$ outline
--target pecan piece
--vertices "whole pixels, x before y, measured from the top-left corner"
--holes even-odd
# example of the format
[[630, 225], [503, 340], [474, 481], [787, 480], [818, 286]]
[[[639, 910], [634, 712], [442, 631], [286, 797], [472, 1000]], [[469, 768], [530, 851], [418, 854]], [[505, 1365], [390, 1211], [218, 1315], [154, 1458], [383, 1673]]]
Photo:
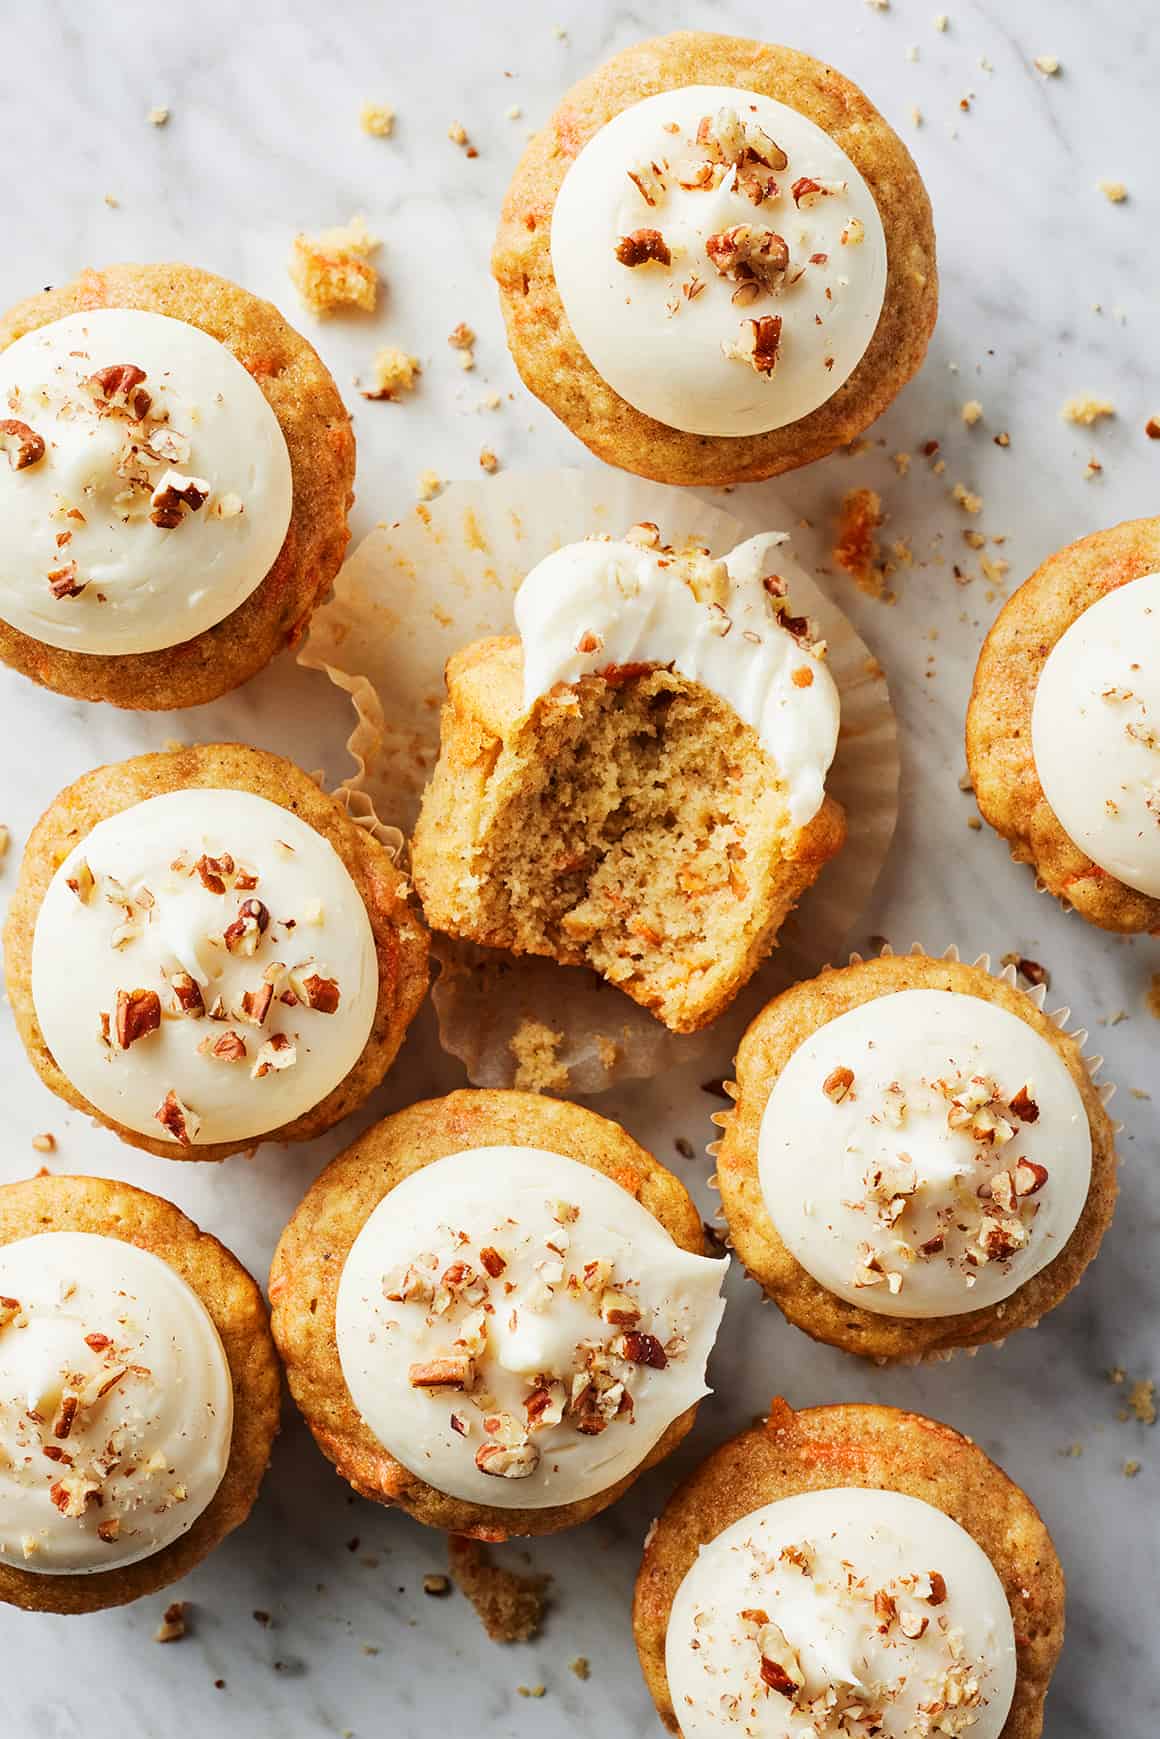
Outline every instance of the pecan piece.
[[760, 1657], [760, 1677], [768, 1689], [792, 1700], [804, 1685], [805, 1681], [798, 1656], [778, 1624], [770, 1622], [761, 1627], [757, 1640]]
[[854, 1084], [854, 1072], [848, 1066], [838, 1066], [826, 1077], [822, 1085], [823, 1094], [835, 1104], [840, 1103], [848, 1096]]
[[769, 228], [748, 224], [738, 224], [727, 230], [710, 235], [706, 241], [706, 253], [719, 274], [735, 282], [755, 284], [761, 289], [772, 291], [779, 287], [789, 264], [789, 250], [784, 238]]
[[7, 455], [10, 467], [14, 470], [22, 470], [35, 465], [43, 458], [46, 450], [44, 439], [27, 424], [17, 419], [10, 418], [0, 420], [0, 451]]
[[667, 266], [671, 264], [671, 253], [659, 229], [643, 228], [619, 238], [615, 248], [615, 256], [622, 265], [633, 268], [652, 262]]
[[47, 579], [52, 597], [59, 601], [78, 596], [84, 591], [87, 582], [78, 580], [78, 567], [74, 559], [48, 572]]
[[1040, 1163], [1022, 1157], [1016, 1163], [1013, 1174], [1014, 1189], [1016, 1197], [1025, 1198], [1038, 1192], [1048, 1181], [1048, 1169]]
[[154, 1115], [156, 1120], [183, 1146], [188, 1146], [195, 1140], [201, 1126], [201, 1119], [192, 1109], [183, 1104], [175, 1091], [171, 1089]]
[[161, 1004], [156, 991], [137, 987], [131, 991], [117, 990], [114, 1027], [118, 1048], [128, 1050], [133, 1043], [159, 1028], [161, 1023]]
[[1009, 1109], [1020, 1122], [1031, 1124], [1037, 1121], [1040, 1113], [1038, 1104], [1030, 1097], [1029, 1084], [1024, 1084], [1011, 1099]]
[[297, 1049], [288, 1035], [282, 1032], [274, 1032], [261, 1047], [251, 1072], [252, 1079], [262, 1078], [271, 1072], [284, 1070], [295, 1065], [297, 1061]]
[[309, 1009], [325, 1014], [337, 1013], [340, 1001], [340, 993], [337, 981], [322, 976], [316, 972], [306, 977], [297, 979], [295, 989], [301, 991], [301, 999]]
[[237, 918], [224, 930], [223, 941], [228, 951], [249, 957], [254, 955], [269, 924], [270, 916], [268, 909], [262, 902], [253, 897], [240, 902]]
[[507, 1265], [504, 1257], [493, 1246], [485, 1246], [480, 1249], [480, 1260], [487, 1273], [493, 1278], [498, 1277], [505, 1269]]
[[505, 1478], [522, 1478], [533, 1474], [540, 1460], [539, 1452], [535, 1445], [529, 1442], [521, 1445], [511, 1446], [495, 1443], [486, 1443], [476, 1451], [475, 1461], [477, 1467], [482, 1473]]
[[408, 1381], [412, 1388], [467, 1390], [473, 1385], [475, 1378], [475, 1367], [473, 1358], [468, 1354], [448, 1354], [428, 1361], [410, 1364], [408, 1371]]
[[229, 1029], [220, 1035], [208, 1035], [198, 1046], [199, 1053], [221, 1062], [231, 1063], [245, 1060], [248, 1052], [244, 1038], [233, 1029]]
[[646, 203], [651, 207], [656, 206], [664, 196], [667, 190], [662, 170], [658, 164], [650, 160], [637, 164], [627, 172], [629, 177]]
[[151, 395], [142, 388], [147, 377], [145, 371], [133, 364], [110, 364], [98, 370], [88, 379], [87, 386], [102, 415], [124, 414], [138, 421], [147, 414], [152, 402]]
[[809, 176], [801, 176], [792, 184], [791, 192], [795, 205], [801, 209], [808, 209], [817, 204], [824, 198], [845, 190], [845, 184], [840, 182], [820, 182]]
[[633, 1363], [646, 1365], [655, 1369], [662, 1370], [666, 1368], [668, 1361], [667, 1356], [661, 1343], [655, 1336], [641, 1331], [632, 1330], [623, 1335], [623, 1352], [626, 1359]]
[[202, 991], [196, 980], [187, 972], [181, 971], [173, 974], [170, 981], [178, 1013], [193, 1018], [201, 1018], [206, 1011]]
[[202, 854], [193, 867], [207, 890], [215, 894], [222, 895], [226, 890], [226, 880], [233, 876], [235, 868], [234, 859], [228, 854], [223, 854], [219, 859]]
[[721, 349], [727, 358], [746, 362], [759, 374], [772, 375], [778, 359], [782, 326], [782, 316], [764, 316], [743, 321], [741, 325], [741, 335], [738, 340], [724, 342]]
[[165, 473], [152, 493], [150, 518], [153, 524], [164, 529], [172, 529], [181, 523], [187, 512], [196, 512], [203, 506], [210, 493], [210, 486], [207, 481], [170, 470]]

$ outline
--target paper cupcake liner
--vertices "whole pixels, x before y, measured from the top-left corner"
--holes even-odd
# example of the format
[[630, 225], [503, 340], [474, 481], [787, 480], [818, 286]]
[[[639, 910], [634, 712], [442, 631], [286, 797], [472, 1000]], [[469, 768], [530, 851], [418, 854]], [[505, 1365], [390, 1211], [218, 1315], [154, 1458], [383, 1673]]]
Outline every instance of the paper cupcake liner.
[[[601, 531], [618, 536], [640, 520], [657, 523], [667, 543], [699, 542], [720, 554], [760, 530], [794, 528], [794, 515], [776, 500], [725, 512], [690, 493], [616, 473], [553, 468], [452, 484], [432, 503], [417, 505], [396, 523], [378, 525], [355, 549], [337, 578], [332, 599], [315, 614], [298, 662], [323, 671], [351, 697], [357, 719], [347, 743], [356, 767], [337, 792], [356, 819], [398, 846], [414, 826], [424, 785], [437, 759], [444, 665], [453, 652], [474, 639], [514, 631], [512, 600], [529, 568], [558, 547]], [[619, 1081], [696, 1063], [712, 1044], [710, 1034], [676, 1035], [590, 971], [440, 938], [435, 945], [441, 969], [432, 991], [443, 1048], [462, 1060], [474, 1085], [548, 1084], [549, 1090], [596, 1093]], [[815, 972], [838, 951], [865, 908], [887, 855], [897, 816], [899, 765], [896, 725], [883, 672], [849, 620], [811, 579], [795, 591], [795, 607], [817, 620], [842, 699], [842, 728], [826, 789], [846, 808], [848, 840], [780, 932], [777, 949], [757, 978], [767, 996]]]
[[[1106, 1061], [1102, 1054], [1084, 1055], [1083, 1049], [1089, 1038], [1088, 1028], [1068, 1028], [1071, 1010], [1065, 1005], [1047, 1013], [1046, 1018], [1078, 1046], [1081, 1061], [1106, 1110], [1117, 1089], [1114, 1083], [1097, 1079]], [[987, 1348], [999, 1349], [1006, 1344], [1006, 1336], [974, 1346], [944, 1349], [900, 1359], [875, 1359], [866, 1361], [881, 1366], [912, 1368], [926, 1364], [948, 1363], [960, 1353], [972, 1358]], [[1041, 1012], [1045, 1012], [1047, 985], [1042, 984], [1023, 991], [1017, 982], [1017, 970], [1013, 963], [992, 971], [990, 953], [983, 953], [967, 963], [1018, 990]], [[720, 1206], [711, 1223], [724, 1229], [719, 1234], [727, 1248], [735, 1255], [745, 1275], [761, 1292], [763, 1302], [773, 1302], [736, 1252], [723, 1211]], [[914, 941], [905, 954], [957, 962], [962, 959], [957, 945], [951, 944], [939, 955], [933, 955], [920, 943]], [[853, 951], [845, 963], [851, 966], [862, 964], [866, 958], [892, 957], [897, 951], [886, 943], [876, 956], [867, 956]], [[710, 1113], [710, 1120], [721, 1129], [727, 1126], [732, 1112], [723, 1110]], [[736, 1082], [726, 1078], [721, 1087], [735, 1102], [741, 1090]], [[715, 1159], [720, 1149], [720, 1139], [707, 1144], [706, 1152]], [[1042, 1319], [1022, 1325], [1018, 1333], [1038, 1328]], [[709, 1187], [719, 1194], [718, 1180], [715, 1172], [708, 1180]], [[1111, 1118], [1112, 1134], [1118, 1136], [1124, 1125]]]

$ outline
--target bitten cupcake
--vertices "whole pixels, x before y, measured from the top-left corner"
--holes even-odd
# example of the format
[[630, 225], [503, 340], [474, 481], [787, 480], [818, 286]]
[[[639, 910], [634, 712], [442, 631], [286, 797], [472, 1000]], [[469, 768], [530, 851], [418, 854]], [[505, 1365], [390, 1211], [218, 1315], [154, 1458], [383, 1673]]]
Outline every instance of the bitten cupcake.
[[439, 757], [414, 834], [412, 868], [427, 918], [435, 929], [493, 947], [590, 966], [676, 1032], [694, 1031], [719, 1015], [774, 945], [781, 923], [844, 842], [844, 812], [824, 791], [839, 729], [839, 695], [814, 626], [793, 607], [802, 575], [783, 532], [757, 536], [716, 561], [704, 550], [663, 547], [657, 527], [644, 524], [619, 541], [595, 538], [555, 551], [528, 574], [514, 601], [518, 637], [478, 641], [449, 660]]
[[1010, 844], [1015, 859], [1033, 865], [1042, 884], [1093, 924], [1110, 931], [1160, 933], [1160, 518], [1135, 520], [1091, 535], [1053, 554], [1004, 605], [981, 651], [967, 718], [967, 762], [981, 814]]
[[602, 1511], [684, 1438], [705, 1392], [705, 1365], [725, 1307], [719, 1296], [726, 1262], [707, 1258], [700, 1217], [684, 1186], [614, 1123], [576, 1105], [517, 1092], [461, 1091], [387, 1117], [331, 1163], [308, 1193], [280, 1240], [269, 1279], [274, 1331], [294, 1397], [323, 1451], [360, 1495], [403, 1508], [425, 1524], [486, 1539], [556, 1532]]
[[910, 1361], [1002, 1339], [1022, 1326], [1032, 1326], [1071, 1291], [1098, 1250], [1112, 1216], [1116, 1193], [1113, 1128], [1075, 1037], [1065, 1032], [1010, 981], [950, 958], [935, 960], [916, 954], [863, 961], [798, 985], [769, 1003], [749, 1027], [737, 1055], [736, 1109], [723, 1115], [717, 1177], [731, 1240], [750, 1274], [796, 1326], [828, 1344], [883, 1362]]
[[767, 1421], [723, 1445], [679, 1487], [649, 1535], [636, 1588], [633, 1628], [646, 1683], [665, 1726], [689, 1739], [761, 1734], [767, 1739], [830, 1735], [837, 1739], [925, 1739], [968, 1734], [974, 1739], [1039, 1739], [1045, 1700], [1064, 1635], [1064, 1577], [1049, 1536], [1031, 1500], [970, 1440], [928, 1418], [876, 1405], [828, 1406], [795, 1412], [777, 1400]]
[[185, 1575], [250, 1514], [280, 1421], [280, 1375], [260, 1289], [235, 1257], [165, 1200], [124, 1184], [93, 1177], [43, 1176], [0, 1187], [0, 1600], [33, 1611], [88, 1613], [147, 1595]]
[[601, 459], [663, 482], [718, 485], [765, 477], [814, 461], [863, 432], [920, 366], [937, 313], [937, 274], [929, 200], [909, 152], [859, 89], [837, 71], [793, 49], [700, 32], [681, 32], [633, 46], [575, 86], [527, 148], [506, 197], [493, 257], [512, 354], [525, 382]]
[[73, 697], [140, 709], [171, 709], [207, 702], [243, 682], [299, 636], [344, 555], [354, 470], [354, 435], [334, 382], [312, 347], [271, 306], [226, 280], [185, 265], [116, 265], [29, 298], [0, 319], [0, 659], [43, 685]]
[[8, 994], [27, 1053], [45, 1083], [70, 1104], [96, 1117], [129, 1143], [168, 1158], [217, 1160], [265, 1140], [311, 1139], [364, 1101], [389, 1068], [427, 988], [427, 933], [407, 902], [405, 881], [386, 850], [291, 762], [239, 745], [207, 745], [97, 768], [61, 793], [31, 834], [4, 933]]

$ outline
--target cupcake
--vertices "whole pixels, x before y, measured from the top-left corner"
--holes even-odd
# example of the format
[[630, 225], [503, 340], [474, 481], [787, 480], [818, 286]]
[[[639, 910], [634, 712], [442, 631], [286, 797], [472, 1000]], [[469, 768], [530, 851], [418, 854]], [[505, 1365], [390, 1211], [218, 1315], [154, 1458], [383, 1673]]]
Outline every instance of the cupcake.
[[765, 478], [816, 460], [859, 435], [881, 413], [922, 362], [937, 310], [937, 275], [929, 200], [910, 154], [860, 90], [832, 68], [792, 49], [702, 32], [681, 32], [633, 46], [574, 87], [524, 153], [504, 203], [493, 259], [512, 354], [526, 384], [603, 460], [664, 483], [717, 485]]
[[796, 986], [766, 1005], [746, 1032], [736, 1060], [736, 1108], [723, 1116], [717, 1180], [732, 1242], [750, 1274], [791, 1321], [816, 1339], [884, 1363], [910, 1362], [1002, 1339], [1020, 1327], [1033, 1326], [1075, 1287], [1110, 1223], [1116, 1197], [1114, 1131], [1075, 1037], [1065, 1032], [1008, 978], [994, 978], [981, 966], [915, 954], [861, 961]]
[[793, 613], [794, 586], [801, 578], [784, 533], [758, 535], [717, 561], [700, 549], [673, 552], [647, 524], [620, 541], [594, 538], [556, 550], [528, 574], [515, 599], [517, 635], [470, 644], [449, 661], [439, 757], [413, 837], [413, 872], [428, 921], [435, 929], [491, 947], [589, 966], [676, 1032], [694, 1031], [717, 1017], [770, 951], [786, 916], [844, 841], [844, 812], [824, 791], [839, 726], [839, 694], [809, 620]]
[[332, 1162], [306, 1196], [280, 1240], [269, 1279], [274, 1331], [292, 1393], [323, 1451], [360, 1495], [400, 1507], [425, 1524], [489, 1540], [559, 1531], [601, 1512], [686, 1436], [705, 1388], [705, 1365], [725, 1307], [719, 1296], [726, 1262], [707, 1259], [701, 1220], [684, 1186], [613, 1122], [572, 1104], [512, 1091], [461, 1091], [405, 1109], [375, 1126]]
[[343, 559], [354, 470], [354, 436], [334, 382], [315, 351], [271, 305], [211, 273], [175, 264], [114, 266], [33, 296], [0, 319], [0, 519], [6, 555], [0, 582], [0, 660], [66, 696], [138, 709], [172, 709], [211, 701], [250, 677], [300, 634]]
[[1135, 520], [1091, 535], [1051, 555], [1004, 605], [981, 650], [968, 713], [966, 735], [968, 766], [981, 814], [1009, 842], [1014, 859], [1033, 865], [1043, 886], [1096, 926], [1109, 931], [1160, 933], [1160, 518]]
[[0, 1186], [0, 1600], [32, 1611], [87, 1613], [154, 1593], [187, 1573], [248, 1516], [256, 1497], [279, 1423], [280, 1377], [265, 1306], [256, 1283], [232, 1254], [167, 1201], [127, 1185], [97, 1177], [44, 1176]]
[[1049, 1536], [1031, 1500], [970, 1440], [928, 1418], [878, 1405], [826, 1406], [795, 1412], [778, 1400], [768, 1420], [723, 1445], [679, 1487], [650, 1533], [636, 1587], [634, 1629], [645, 1680], [665, 1726], [689, 1739], [757, 1733], [776, 1739], [822, 1734], [861, 1739], [932, 1739], [969, 1733], [972, 1739], [1039, 1739], [1047, 1690], [1064, 1636], [1064, 1578]]
[[422, 925], [407, 904], [405, 881], [387, 852], [301, 770], [275, 755], [224, 743], [146, 756], [91, 771], [60, 794], [30, 835], [4, 933], [8, 995], [29, 1057], [46, 1086], [132, 1144], [164, 1157], [217, 1160], [266, 1140], [304, 1140], [324, 1132], [363, 1101], [388, 1070], [427, 988], [427, 941]]

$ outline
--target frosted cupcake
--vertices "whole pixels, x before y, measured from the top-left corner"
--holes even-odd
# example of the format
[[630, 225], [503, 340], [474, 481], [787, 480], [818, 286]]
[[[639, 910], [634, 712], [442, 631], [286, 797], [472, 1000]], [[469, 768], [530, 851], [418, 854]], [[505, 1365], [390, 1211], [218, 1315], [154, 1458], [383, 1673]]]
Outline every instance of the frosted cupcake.
[[354, 436], [334, 382], [310, 345], [271, 306], [225, 280], [184, 265], [123, 265], [86, 273], [71, 284], [35, 295], [0, 319], [0, 532], [5, 553], [0, 579], [0, 660], [67, 696], [143, 709], [171, 709], [210, 701], [250, 677], [300, 634], [343, 558], [354, 468]]
[[1060, 1029], [1031, 998], [979, 967], [913, 954], [861, 962], [796, 986], [766, 1006], [748, 1029], [737, 1056], [737, 1108], [724, 1116], [717, 1179], [732, 1242], [749, 1272], [792, 1322], [819, 1340], [882, 1362], [909, 1361], [1001, 1339], [1035, 1322], [1069, 1293], [1097, 1252], [1114, 1210], [1116, 1161], [1111, 1123], [1075, 1038]]
[[1043, 885], [1092, 923], [1108, 931], [1160, 933], [1160, 519], [1142, 519], [1094, 534], [1051, 555], [1003, 607], [981, 651], [967, 719], [967, 760], [981, 814], [1009, 841], [1014, 858], [1033, 865]]
[[73, 1613], [113, 1606], [155, 1591], [184, 1575], [249, 1515], [278, 1426], [281, 1377], [259, 1288], [231, 1254], [166, 1201], [129, 1186], [97, 1178], [56, 1176], [0, 1186], [0, 1600], [31, 1610]]
[[820, 457], [863, 432], [919, 367], [936, 317], [937, 280], [929, 201], [908, 151], [859, 89], [833, 69], [792, 49], [702, 32], [681, 32], [628, 48], [572, 89], [526, 151], [505, 200], [493, 260], [513, 356], [526, 383], [601, 459], [672, 484], [718, 484], [768, 477]]
[[283, 1234], [269, 1278], [274, 1330], [292, 1393], [323, 1450], [356, 1491], [436, 1527], [489, 1539], [555, 1532], [602, 1511], [685, 1436], [704, 1393], [706, 1361], [721, 1319], [724, 1262], [707, 1259], [700, 1217], [683, 1186], [615, 1124], [575, 1105], [517, 1092], [465, 1091], [411, 1107], [372, 1128], [322, 1173]]
[[1039, 1739], [1047, 1690], [1064, 1636], [1064, 1578], [1049, 1536], [1031, 1501], [969, 1440], [930, 1419], [880, 1406], [824, 1406], [796, 1413], [778, 1400], [765, 1423], [724, 1444], [680, 1486], [649, 1535], [636, 1587], [634, 1629], [645, 1680], [665, 1726], [689, 1739], [758, 1733], [776, 1739], [822, 1734], [867, 1739], [971, 1735], [971, 1739]]
[[133, 1144], [165, 1157], [215, 1160], [266, 1140], [310, 1139], [361, 1103], [390, 1066], [427, 987], [427, 943], [422, 925], [407, 905], [405, 881], [387, 852], [299, 769], [278, 757], [235, 745], [215, 745], [141, 757], [87, 774], [59, 795], [30, 837], [4, 934], [8, 993], [29, 1056], [47, 1086]]
[[715, 561], [703, 550], [666, 549], [655, 526], [644, 525], [622, 540], [593, 539], [555, 551], [527, 575], [515, 601], [518, 638], [496, 638], [469, 645], [448, 663], [439, 760], [425, 795], [413, 842], [413, 871], [428, 921], [437, 929], [493, 947], [590, 966], [677, 1032], [701, 1028], [721, 1012], [773, 947], [782, 922], [845, 839], [844, 814], [824, 789], [839, 734], [839, 696], [815, 630], [793, 605], [801, 574], [784, 533], [762, 534]]

